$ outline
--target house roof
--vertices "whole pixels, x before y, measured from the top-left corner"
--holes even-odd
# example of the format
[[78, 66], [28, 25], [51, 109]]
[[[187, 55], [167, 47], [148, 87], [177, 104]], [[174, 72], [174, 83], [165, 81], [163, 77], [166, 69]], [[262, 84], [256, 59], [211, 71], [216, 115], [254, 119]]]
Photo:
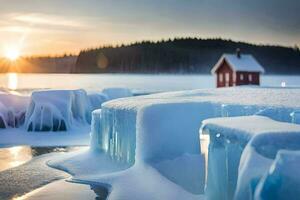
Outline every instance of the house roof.
[[233, 71], [244, 72], [257, 72], [264, 73], [265, 71], [264, 69], [257, 61], [252, 55], [248, 54], [241, 54], [241, 56], [239, 59], [236, 54], [223, 54], [222, 56], [217, 63], [213, 68], [211, 71], [212, 74], [214, 74], [220, 66], [224, 59], [232, 69]]

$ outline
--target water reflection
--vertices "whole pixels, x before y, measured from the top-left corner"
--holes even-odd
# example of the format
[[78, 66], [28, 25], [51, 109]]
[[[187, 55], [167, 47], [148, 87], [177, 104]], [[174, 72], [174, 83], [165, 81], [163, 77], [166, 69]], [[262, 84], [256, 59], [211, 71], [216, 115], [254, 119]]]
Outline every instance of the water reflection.
[[31, 148], [26, 146], [19, 146], [15, 147], [5, 148], [0, 148], [0, 171], [3, 171], [10, 168], [18, 166], [30, 160], [33, 156], [31, 152]]
[[60, 199], [64, 199], [83, 200], [81, 199], [90, 200], [103, 200], [107, 199], [108, 194], [108, 190], [104, 187], [98, 186], [91, 186], [83, 184], [74, 183], [65, 181], [66, 180], [59, 180], [32, 191], [22, 196], [13, 198], [13, 200], [41, 200], [39, 199], [47, 200]]
[[109, 191], [106, 187], [96, 186], [91, 185], [90, 187], [94, 192], [97, 196], [96, 198], [95, 196], [95, 200], [103, 200], [107, 199], [108, 195], [109, 195]]
[[40, 147], [20, 146], [16, 146], [14, 147], [4, 148], [0, 148], [0, 172], [6, 170], [10, 168], [16, 167], [25, 163], [32, 159], [33, 157], [48, 153], [55, 152], [68, 152], [77, 150], [85, 148], [89, 148], [87, 147]]
[[7, 76], [7, 85], [9, 90], [16, 90], [18, 87], [18, 77], [17, 73], [8, 73]]

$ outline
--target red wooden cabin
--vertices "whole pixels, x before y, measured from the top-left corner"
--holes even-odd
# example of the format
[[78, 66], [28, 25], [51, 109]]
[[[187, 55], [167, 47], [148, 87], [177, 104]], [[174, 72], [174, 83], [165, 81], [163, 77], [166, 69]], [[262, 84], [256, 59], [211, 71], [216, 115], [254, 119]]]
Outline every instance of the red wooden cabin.
[[213, 68], [211, 71], [212, 74], [216, 74], [217, 87], [227, 87], [243, 85], [260, 85], [260, 73], [264, 73], [264, 69], [256, 60], [252, 55], [245, 54], [241, 54], [238, 50], [236, 54], [224, 54]]

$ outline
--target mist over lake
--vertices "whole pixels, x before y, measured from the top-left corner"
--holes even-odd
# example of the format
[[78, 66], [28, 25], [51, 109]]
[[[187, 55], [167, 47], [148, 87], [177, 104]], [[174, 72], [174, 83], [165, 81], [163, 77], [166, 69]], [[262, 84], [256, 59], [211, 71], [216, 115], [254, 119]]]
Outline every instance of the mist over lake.
[[[12, 90], [25, 94], [27, 94], [34, 90], [39, 89], [84, 89], [88, 91], [99, 91], [105, 88], [114, 87], [130, 88], [135, 92], [147, 92], [170, 91], [195, 89], [206, 88], [215, 88], [215, 78], [211, 75], [185, 75], [163, 74], [158, 75], [144, 74], [23, 74], [9, 73], [0, 75], [0, 86], [5, 89]], [[286, 87], [300, 87], [300, 76], [278, 75], [263, 75], [261, 78], [261, 85], [268, 87], [281, 87], [284, 82]]]

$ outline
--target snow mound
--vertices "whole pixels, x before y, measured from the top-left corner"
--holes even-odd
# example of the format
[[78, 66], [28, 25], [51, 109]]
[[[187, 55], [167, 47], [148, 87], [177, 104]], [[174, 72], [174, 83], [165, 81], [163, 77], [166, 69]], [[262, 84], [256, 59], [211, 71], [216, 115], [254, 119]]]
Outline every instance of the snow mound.
[[72, 126], [74, 122], [79, 123], [88, 123], [91, 118], [91, 109], [88, 97], [84, 90], [50, 90], [46, 91], [37, 91], [32, 93], [31, 100], [28, 108], [26, 114], [26, 127], [27, 131], [64, 131], [69, 130]]
[[126, 88], [106, 88], [102, 90], [102, 93], [106, 95], [109, 99], [110, 100], [120, 98], [133, 96], [133, 95], [130, 89]]
[[26, 114], [26, 131], [66, 131], [79, 124], [91, 123], [91, 111], [102, 108], [102, 104], [110, 99], [113, 99], [133, 95], [129, 89], [121, 88], [110, 88], [108, 89], [104, 89], [103, 93], [99, 93], [87, 94], [86, 91], [81, 89], [77, 90], [56, 90], [36, 91], [32, 93], [30, 101]]

